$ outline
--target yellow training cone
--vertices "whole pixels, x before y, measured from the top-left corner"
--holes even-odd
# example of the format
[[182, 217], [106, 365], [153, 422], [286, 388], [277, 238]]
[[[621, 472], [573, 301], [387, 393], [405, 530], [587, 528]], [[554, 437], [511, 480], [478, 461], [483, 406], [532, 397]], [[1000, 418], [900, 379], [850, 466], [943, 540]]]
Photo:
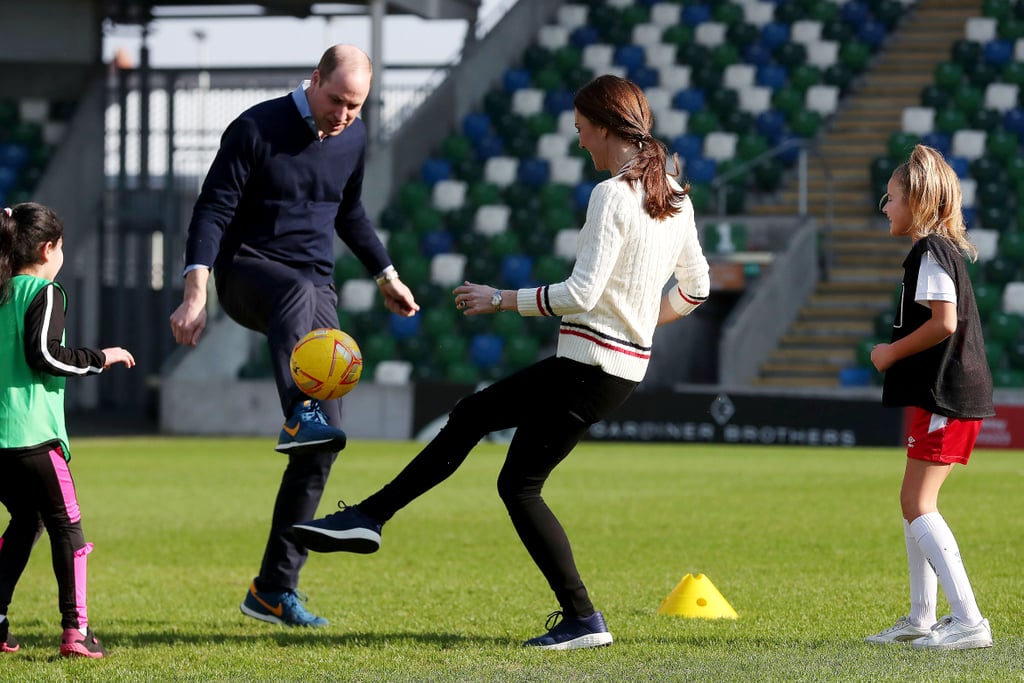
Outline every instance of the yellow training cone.
[[693, 575], [687, 574], [664, 600], [658, 609], [658, 613], [663, 614], [705, 618], [739, 618], [737, 613], [708, 578], [702, 574]]

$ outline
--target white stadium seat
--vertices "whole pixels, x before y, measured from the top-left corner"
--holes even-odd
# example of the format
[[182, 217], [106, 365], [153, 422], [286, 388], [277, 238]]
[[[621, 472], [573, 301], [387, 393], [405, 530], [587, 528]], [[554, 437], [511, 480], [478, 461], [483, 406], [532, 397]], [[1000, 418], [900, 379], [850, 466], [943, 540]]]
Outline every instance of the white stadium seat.
[[410, 379], [413, 367], [409, 361], [387, 359], [379, 362], [376, 367], [373, 379], [376, 384], [399, 386], [404, 386], [409, 384]]
[[657, 69], [661, 67], [675, 65], [676, 61], [677, 47], [672, 44], [668, 44], [660, 43], [645, 46], [645, 64], [649, 67]]
[[977, 181], [973, 178], [962, 178], [960, 181], [962, 197], [962, 205], [965, 207], [974, 207], [976, 204]]
[[817, 67], [822, 70], [824, 70], [838, 63], [839, 47], [838, 41], [820, 40], [806, 43], [807, 57], [807, 64]]
[[563, 158], [569, 154], [569, 146], [575, 140], [575, 135], [571, 136], [560, 132], [546, 133], [538, 137], [536, 156], [540, 158], [551, 160], [559, 158]]
[[691, 76], [692, 70], [689, 65], [674, 64], [661, 67], [658, 69], [659, 75], [659, 86], [673, 93], [689, 88], [691, 84]]
[[563, 25], [555, 24], [551, 24], [541, 27], [538, 33], [538, 44], [547, 50], [554, 51], [565, 46], [569, 43], [569, 29]]
[[983, 44], [997, 38], [997, 19], [994, 17], [985, 17], [977, 16], [968, 18], [965, 23], [965, 36], [966, 40]]
[[549, 181], [553, 183], [574, 186], [582, 181], [584, 158], [575, 156], [564, 156], [556, 159], [551, 159], [549, 163]]
[[672, 109], [657, 111], [653, 112], [655, 118], [654, 125], [655, 134], [664, 139], [669, 140], [683, 134], [687, 131], [688, 121], [688, 112]]
[[589, 9], [586, 5], [576, 4], [567, 4], [559, 7], [557, 15], [557, 23], [571, 31], [576, 28], [586, 25], [588, 21]]
[[556, 233], [554, 245], [554, 252], [556, 256], [570, 260], [575, 260], [579, 237], [579, 229], [573, 228], [567, 228], [561, 230]]
[[650, 46], [662, 44], [660, 39], [665, 28], [650, 23], [643, 23], [634, 25], [631, 36], [631, 41], [633, 45]]
[[582, 55], [582, 65], [596, 73], [609, 67], [612, 63], [614, 55], [614, 48], [612, 45], [600, 43], [594, 43], [583, 48]]
[[978, 251], [978, 260], [983, 262], [991, 259], [998, 253], [998, 245], [999, 231], [994, 229], [973, 228], [966, 233], [969, 239]]
[[515, 182], [518, 170], [518, 159], [514, 157], [497, 156], [489, 158], [485, 163], [484, 168], [484, 179], [501, 187], [506, 187]]
[[520, 88], [514, 92], [512, 97], [511, 108], [513, 112], [521, 116], [529, 116], [541, 112], [543, 109], [545, 91], [534, 88]]
[[753, 64], [740, 63], [728, 65], [723, 73], [722, 85], [727, 88], [737, 90], [743, 87], [748, 87], [754, 85], [756, 74], [756, 68]]
[[984, 130], [958, 130], [953, 135], [951, 145], [951, 152], [953, 156], [960, 156], [972, 161], [984, 155], [987, 135]]
[[919, 106], [905, 107], [902, 113], [901, 131], [911, 133], [920, 136], [933, 132], [935, 119], [935, 108]]
[[364, 312], [374, 309], [376, 304], [375, 300], [378, 292], [378, 287], [372, 279], [351, 279], [343, 282], [339, 298], [339, 307], [343, 310], [351, 312]]
[[1019, 315], [1024, 315], [1024, 282], [1010, 282], [1004, 285], [1002, 303], [1002, 308], [1005, 313], [1011, 313]]
[[694, 42], [699, 45], [712, 48], [722, 44], [726, 41], [727, 24], [721, 22], [707, 21], [697, 25], [694, 34]]
[[464, 272], [467, 256], [459, 253], [441, 253], [433, 256], [430, 265], [430, 283], [442, 286], [456, 285], [464, 282]]
[[508, 227], [509, 218], [511, 210], [509, 206], [502, 204], [496, 204], [494, 205], [483, 205], [478, 208], [474, 217], [474, 231], [483, 235], [491, 236], [505, 232]]
[[818, 112], [821, 116], [826, 117], [831, 116], [835, 111], [838, 105], [839, 95], [839, 87], [831, 85], [812, 85], [807, 90], [805, 94], [805, 106], [808, 110]]
[[467, 188], [467, 184], [465, 181], [453, 179], [444, 179], [436, 182], [432, 189], [432, 204], [434, 208], [442, 211], [446, 211], [460, 208], [464, 205]]
[[757, 27], [760, 28], [774, 20], [774, 13], [775, 5], [771, 2], [743, 2], [744, 21]]
[[563, 111], [559, 114], [557, 126], [557, 132], [566, 135], [570, 135], [574, 137], [577, 135], [577, 131], [575, 127], [575, 113], [572, 109], [571, 110]]
[[706, 158], [718, 161], [722, 161], [731, 159], [735, 157], [738, 138], [736, 133], [716, 131], [707, 134], [704, 139], [702, 155]]
[[790, 40], [805, 45], [805, 46], [821, 40], [822, 26], [822, 22], [814, 20], [797, 20], [792, 23], [790, 29]]
[[986, 86], [984, 98], [984, 108], [998, 110], [1001, 114], [1018, 106], [1019, 86], [1011, 83], [993, 82]]
[[650, 22], [659, 25], [664, 29], [679, 23], [681, 14], [681, 5], [671, 2], [660, 2], [651, 6], [649, 16]]
[[771, 100], [773, 92], [771, 88], [763, 86], [749, 86], [751, 87], [742, 88], [738, 91], [739, 103], [739, 108], [743, 111], [756, 115], [766, 111], [771, 108]]

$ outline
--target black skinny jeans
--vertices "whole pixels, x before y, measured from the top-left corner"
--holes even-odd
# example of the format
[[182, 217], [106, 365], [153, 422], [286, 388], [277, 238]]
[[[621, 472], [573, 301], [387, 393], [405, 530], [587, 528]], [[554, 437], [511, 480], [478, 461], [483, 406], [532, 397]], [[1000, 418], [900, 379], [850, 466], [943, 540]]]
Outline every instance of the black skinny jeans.
[[453, 474], [480, 440], [488, 433], [513, 427], [517, 428], [498, 479], [498, 490], [520, 539], [549, 583], [566, 617], [588, 616], [595, 611], [578, 572], [567, 535], [541, 496], [542, 486], [552, 471], [572, 450], [591, 425], [608, 416], [626, 400], [638, 383], [606, 374], [601, 368], [554, 356], [507, 377], [457, 402], [445, 426], [393, 481], [358, 505], [361, 511], [382, 523], [390, 519], [397, 511]]

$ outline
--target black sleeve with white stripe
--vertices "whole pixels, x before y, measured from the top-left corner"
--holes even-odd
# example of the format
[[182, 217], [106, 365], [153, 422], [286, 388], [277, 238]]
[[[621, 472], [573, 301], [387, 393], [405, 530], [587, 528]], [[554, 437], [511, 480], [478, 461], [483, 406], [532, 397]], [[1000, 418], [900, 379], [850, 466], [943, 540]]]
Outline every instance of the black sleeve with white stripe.
[[62, 342], [65, 320], [65, 303], [63, 289], [51, 284], [43, 288], [35, 297], [25, 313], [25, 354], [28, 364], [37, 371], [60, 376], [77, 376], [102, 373], [106, 356], [100, 351], [88, 348], [71, 349], [63, 346]]

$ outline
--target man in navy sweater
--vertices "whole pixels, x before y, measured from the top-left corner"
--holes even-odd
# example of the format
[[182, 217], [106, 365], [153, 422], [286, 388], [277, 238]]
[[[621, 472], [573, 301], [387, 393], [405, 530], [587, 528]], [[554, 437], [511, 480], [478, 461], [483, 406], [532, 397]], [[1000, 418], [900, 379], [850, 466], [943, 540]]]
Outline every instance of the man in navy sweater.
[[275, 503], [271, 529], [259, 575], [253, 581], [241, 607], [242, 613], [260, 620], [292, 626], [325, 626], [327, 621], [308, 612], [297, 589], [299, 573], [309, 553], [290, 537], [289, 526], [314, 516], [332, 465], [347, 439], [341, 427], [341, 400], [318, 402], [303, 395], [292, 381], [288, 365], [291, 350], [298, 339], [315, 327], [338, 327], [337, 293], [333, 283], [334, 234], [339, 236], [375, 278], [387, 308], [398, 315], [413, 316], [419, 309], [409, 288], [401, 281], [364, 208], [361, 198], [367, 131], [358, 116], [371, 86], [372, 66], [366, 54], [355, 46], [335, 45], [325, 52], [310, 79], [290, 94], [255, 105], [229, 124], [195, 205], [187, 236], [184, 300], [169, 319], [177, 343], [195, 347], [206, 324], [206, 285], [212, 268], [221, 308], [237, 323], [267, 336], [285, 422], [276, 449], [289, 457]]

